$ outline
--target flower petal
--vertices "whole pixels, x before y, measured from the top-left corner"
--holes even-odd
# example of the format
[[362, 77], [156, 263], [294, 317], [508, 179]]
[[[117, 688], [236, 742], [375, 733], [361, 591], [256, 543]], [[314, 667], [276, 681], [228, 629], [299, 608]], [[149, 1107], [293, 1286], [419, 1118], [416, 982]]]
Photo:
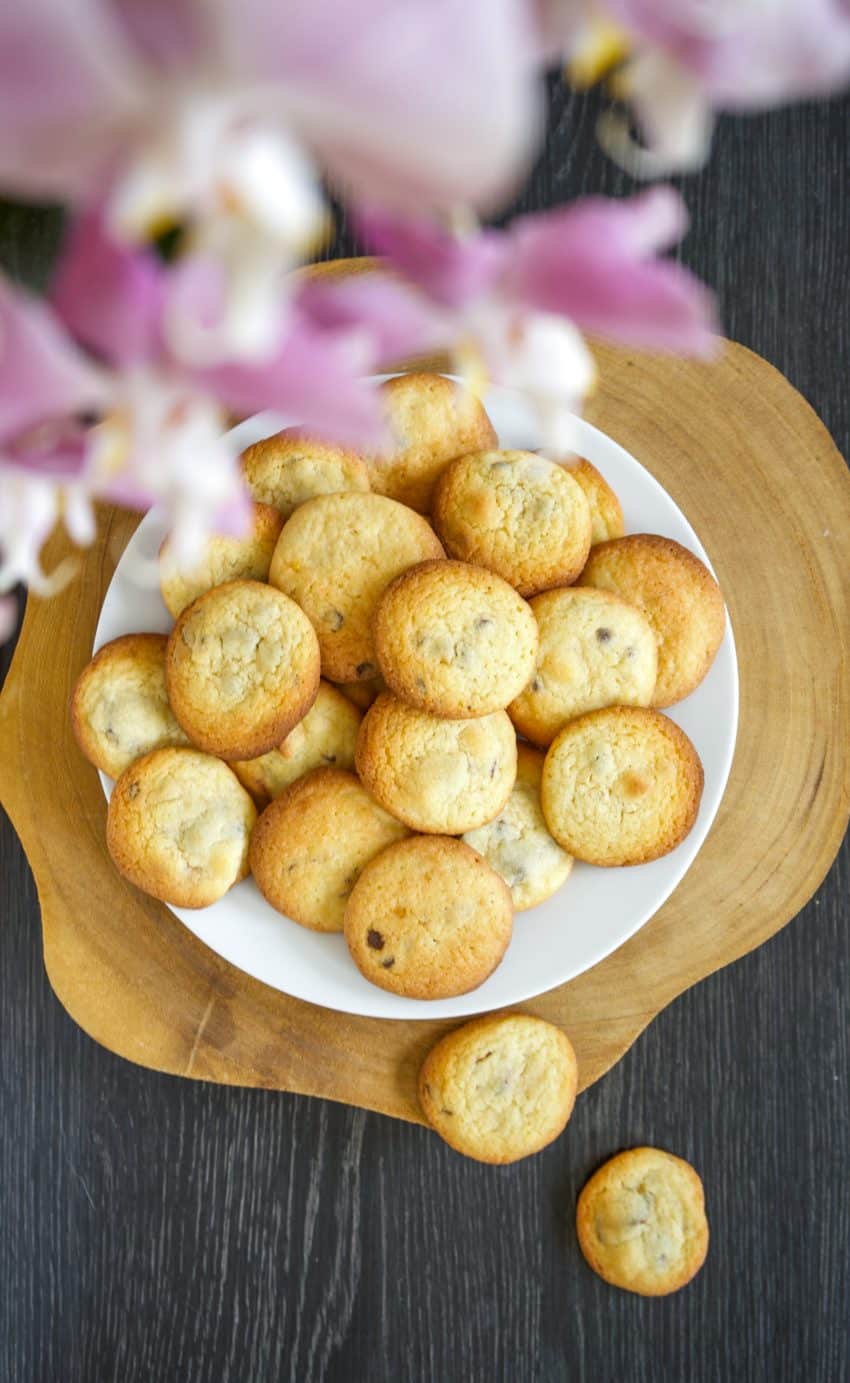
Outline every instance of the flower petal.
[[432, 299], [449, 307], [461, 307], [486, 291], [494, 282], [505, 265], [509, 252], [507, 240], [501, 232], [488, 230], [459, 235], [431, 221], [408, 219], [372, 208], [358, 214], [354, 225], [368, 248], [383, 257], [404, 276], [424, 290]]
[[297, 305], [316, 325], [325, 328], [358, 328], [369, 334], [373, 342], [371, 354], [375, 368], [452, 344], [452, 330], [447, 316], [414, 289], [384, 273], [375, 272], [355, 276], [338, 282], [318, 280], [306, 283], [298, 290]]
[[98, 210], [87, 213], [74, 224], [58, 266], [51, 293], [53, 305], [67, 326], [81, 342], [107, 360], [121, 367], [149, 360], [159, 348], [165, 293], [166, 272], [151, 251], [126, 248], [112, 239]]
[[508, 281], [517, 301], [546, 312], [560, 313], [576, 322], [584, 330], [645, 348], [709, 355], [716, 347], [713, 300], [698, 280], [678, 264], [649, 259], [652, 250], [664, 248], [683, 230], [685, 213], [681, 201], [671, 189], [658, 188], [626, 201], [590, 197], [563, 210], [519, 219], [511, 230], [516, 252]]

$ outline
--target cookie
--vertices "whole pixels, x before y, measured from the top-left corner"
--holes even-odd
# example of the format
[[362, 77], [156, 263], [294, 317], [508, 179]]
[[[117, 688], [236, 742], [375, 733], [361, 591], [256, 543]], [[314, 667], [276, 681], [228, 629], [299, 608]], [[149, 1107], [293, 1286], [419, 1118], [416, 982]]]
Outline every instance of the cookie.
[[661, 708], [676, 703], [694, 691], [710, 669], [725, 632], [725, 607], [719, 586], [705, 565], [690, 551], [671, 539], [649, 534], [636, 534], [601, 544], [592, 550], [579, 584], [613, 591], [642, 610], [652, 627], [658, 643], [658, 674], [652, 704]]
[[252, 581], [233, 581], [216, 587], [199, 598], [182, 613], [169, 637], [166, 654], [166, 681], [171, 704], [178, 721], [196, 746], [227, 760], [252, 759], [278, 746], [310, 709], [319, 685], [319, 648], [312, 626], [299, 606], [275, 588]]
[[647, 708], [616, 706], [594, 711], [568, 723], [557, 735], [546, 756], [541, 783], [541, 801], [545, 820], [554, 838], [570, 854], [589, 863], [605, 866], [624, 866], [647, 862], [670, 852], [687, 836], [697, 817], [703, 785], [703, 769], [696, 750], [682, 729], [660, 712]]
[[299, 779], [265, 808], [254, 829], [250, 850], [250, 867], [259, 889], [271, 906], [307, 928], [324, 932], [342, 931], [345, 905], [362, 869], [384, 848], [410, 835], [406, 827], [381, 809], [352, 773], [333, 768], [320, 768]]
[[355, 747], [361, 716], [356, 708], [338, 689], [321, 680], [315, 701], [305, 717], [293, 728], [279, 747], [255, 759], [232, 762], [231, 766], [243, 784], [258, 802], [264, 803], [278, 796], [294, 782], [313, 769], [330, 766], [342, 769], [353, 769]]
[[574, 1107], [578, 1076], [576, 1058], [571, 1042], [559, 1028], [539, 1018], [518, 1012], [479, 1018], [447, 1034], [429, 1053], [419, 1073], [419, 1099], [428, 1122], [449, 1145], [467, 1156], [491, 1164], [508, 1164], [542, 1150], [564, 1130]]
[[377, 603], [389, 583], [405, 569], [428, 558], [443, 558], [443, 549], [429, 524], [420, 516], [382, 495], [343, 493], [320, 497], [303, 504], [284, 525], [270, 568], [270, 582], [293, 598], [309, 616], [319, 638], [323, 673], [329, 678], [340, 683], [374, 679], [378, 673], [371, 626]]
[[153, 751], [129, 766], [118, 779], [109, 802], [107, 818], [107, 848], [119, 872], [141, 890], [173, 906], [200, 908], [215, 902], [248, 872], [248, 845], [257, 814], [252, 800], [226, 763], [194, 749], [167, 748]]
[[433, 511], [434, 524], [448, 555], [494, 571], [526, 597], [551, 587], [572, 583], [579, 575], [587, 559], [591, 538], [590, 508], [582, 488], [566, 469], [536, 454], [522, 451], [485, 451], [458, 458], [442, 472], [434, 492]]
[[582, 489], [588, 502], [591, 519], [591, 545], [620, 537], [624, 534], [624, 517], [619, 498], [597, 468], [584, 458], [579, 458], [573, 462], [567, 464], [565, 468]]
[[379, 697], [363, 720], [358, 736], [355, 760], [358, 774], [379, 803], [414, 830], [456, 836], [492, 820], [503, 809], [516, 779], [516, 737], [510, 720], [504, 711], [471, 720], [442, 719], [406, 705], [387, 692]]
[[364, 681], [339, 684], [339, 690], [357, 707], [364, 712], [369, 709], [380, 693], [387, 689], [382, 677], [378, 676]]
[[433, 373], [409, 373], [389, 380], [382, 387], [386, 416], [393, 444], [388, 454], [373, 458], [369, 467], [372, 490], [401, 502], [422, 514], [430, 514], [433, 489], [437, 479], [447, 464], [458, 456], [497, 445], [497, 436], [479, 399], [457, 383]]
[[657, 670], [657, 647], [654, 633], [646, 617], [637, 608], [609, 592], [580, 586], [546, 591], [529, 602], [539, 629], [539, 646], [535, 669], [526, 687], [508, 708], [518, 732], [545, 749], [566, 722], [588, 711], [610, 705], [650, 705], [654, 693]]
[[659, 1296], [675, 1292], [693, 1278], [705, 1262], [709, 1240], [702, 1181], [691, 1164], [663, 1150], [644, 1146], [627, 1150], [609, 1160], [588, 1180], [578, 1199], [576, 1222], [579, 1244], [589, 1266], [608, 1283], [640, 1295]]
[[79, 675], [71, 697], [70, 708], [72, 728], [81, 751], [96, 767], [116, 779], [132, 762], [156, 748], [188, 744], [188, 739], [178, 723], [169, 704], [165, 678], [166, 635], [140, 633], [122, 636], [104, 645]]
[[344, 915], [345, 938], [351, 954], [363, 976], [377, 986], [409, 998], [432, 999], [456, 996], [477, 988], [498, 965], [511, 939], [512, 909], [509, 890], [493, 869], [474, 851], [460, 841], [444, 836], [415, 836], [383, 850], [367, 865], [351, 892]]
[[463, 835], [464, 841], [484, 857], [505, 881], [510, 889], [515, 911], [529, 909], [553, 895], [568, 877], [574, 862], [552, 837], [546, 825], [540, 802], [540, 786], [544, 756], [527, 745], [517, 744], [517, 776], [513, 790], [501, 812], [489, 823]]
[[526, 684], [532, 674], [538, 647], [537, 625], [527, 604], [508, 583], [489, 571], [460, 562], [442, 560], [423, 563], [404, 572], [385, 590], [377, 606], [373, 626], [374, 645], [380, 670], [388, 687], [404, 702], [437, 715], [456, 718], [482, 716], [505, 707]]
[[270, 563], [283, 521], [276, 509], [264, 504], [254, 504], [250, 532], [242, 538], [217, 535], [208, 540], [201, 562], [189, 571], [182, 571], [172, 559], [168, 539], [160, 549], [160, 588], [165, 605], [175, 619], [198, 597], [213, 587], [234, 579], [267, 580]]
[[273, 507], [286, 519], [304, 502], [321, 495], [343, 491], [369, 492], [370, 487], [368, 466], [363, 458], [353, 452], [303, 436], [297, 428], [289, 428], [249, 446], [241, 455], [242, 472], [254, 500]]

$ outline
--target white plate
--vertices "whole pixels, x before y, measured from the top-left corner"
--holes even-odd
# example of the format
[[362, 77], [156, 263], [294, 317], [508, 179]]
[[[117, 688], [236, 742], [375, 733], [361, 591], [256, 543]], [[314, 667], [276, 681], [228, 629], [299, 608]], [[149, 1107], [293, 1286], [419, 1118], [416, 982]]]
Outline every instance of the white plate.
[[[426, 1001], [403, 999], [368, 984], [351, 961], [342, 936], [314, 933], [273, 911], [249, 878], [212, 906], [199, 911], [172, 909], [178, 919], [215, 952], [254, 977], [290, 995], [339, 1011], [396, 1019], [457, 1017], [520, 1003], [587, 970], [625, 942], [656, 912], [682, 879], [700, 849], [719, 806], [731, 766], [738, 720], [738, 675], [733, 635], [728, 623], [725, 637], [708, 676], [693, 695], [670, 713], [692, 739], [704, 764], [705, 786], [698, 820], [685, 842], [669, 856], [650, 864], [624, 869], [601, 869], [577, 863], [564, 887], [546, 903], [516, 916], [513, 939], [499, 969], [475, 992], [448, 1000]], [[707, 555], [686, 518], [653, 477], [625, 450], [590, 424], [577, 420], [579, 450], [604, 474], [622, 500], [627, 532], [655, 532], [677, 540], [708, 561]], [[153, 511], [144, 518], [119, 563], [105, 599], [95, 637], [95, 648], [122, 634], [135, 631], [168, 632], [172, 622], [157, 590], [141, 588], [127, 570], [133, 557], [153, 560], [163, 536], [162, 520]], [[484, 400], [503, 447], [532, 448], [539, 444], [534, 421], [522, 399], [506, 390], [492, 389]], [[270, 434], [291, 420], [264, 413], [238, 426], [233, 434], [241, 447]], [[107, 796], [112, 782], [101, 774]]]

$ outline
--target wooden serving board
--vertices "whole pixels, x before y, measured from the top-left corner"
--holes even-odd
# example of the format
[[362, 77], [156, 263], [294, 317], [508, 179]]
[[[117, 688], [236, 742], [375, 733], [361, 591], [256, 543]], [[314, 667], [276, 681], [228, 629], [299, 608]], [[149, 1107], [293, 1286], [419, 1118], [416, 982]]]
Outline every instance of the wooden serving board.
[[[724, 801], [705, 845], [684, 881], [651, 922], [603, 964], [523, 1007], [563, 1026], [576, 1046], [583, 1088], [594, 1082], [620, 1058], [652, 1018], [681, 991], [765, 941], [801, 909], [825, 875], [842, 838], [850, 805], [850, 480], [844, 461], [811, 408], [771, 366], [741, 346], [729, 343], [717, 363], [709, 365], [599, 348], [600, 384], [588, 416], [649, 468], [690, 518], [710, 554], [729, 605], [740, 660], [741, 709], [737, 751]], [[30, 597], [19, 644], [0, 703], [0, 796], [23, 842], [38, 885], [47, 976], [66, 1010], [95, 1040], [132, 1061], [163, 1071], [224, 1083], [284, 1089], [343, 1101], [418, 1122], [415, 1077], [424, 1053], [452, 1023], [364, 1019], [335, 1013], [283, 995], [238, 971], [205, 947], [162, 906], [126, 884], [111, 867], [104, 840], [106, 806], [95, 770], [82, 759], [70, 732], [66, 708], [74, 678], [90, 656], [97, 616], [114, 567], [138, 519], [113, 510], [102, 513], [95, 545], [81, 557], [80, 577], [50, 602]], [[50, 562], [67, 554], [68, 543], [54, 539]]]

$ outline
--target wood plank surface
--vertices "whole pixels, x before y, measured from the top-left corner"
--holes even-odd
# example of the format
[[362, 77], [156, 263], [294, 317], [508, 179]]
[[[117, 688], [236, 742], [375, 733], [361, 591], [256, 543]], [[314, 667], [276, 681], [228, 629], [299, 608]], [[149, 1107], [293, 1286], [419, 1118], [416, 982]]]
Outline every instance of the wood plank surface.
[[[324, 1102], [168, 1078], [122, 1062], [85, 1038], [54, 1001], [42, 971], [36, 895], [17, 840], [6, 822], [0, 835], [0, 1094], [0, 1379], [225, 1379], [597, 1380], [842, 1379], [848, 1376], [848, 1045], [850, 974], [847, 846], [820, 892], [791, 927], [745, 961], [689, 992], [658, 1019], [620, 1065], [581, 1099], [566, 1138], [527, 1164], [493, 1171], [465, 1162], [420, 1129]], [[696, 222], [683, 257], [719, 286], [726, 329], [775, 362], [815, 405], [846, 454], [850, 441], [846, 293], [848, 270], [847, 102], [722, 125], [712, 168], [684, 185]], [[576, 1190], [599, 1159], [634, 1141], [655, 1141], [693, 1159], [705, 1176], [713, 1238], [708, 1266], [688, 1291], [669, 1301], [644, 1302], [604, 1287], [581, 1263], [570, 1224]], [[550, 146], [522, 202], [534, 207], [583, 190], [622, 191], [626, 183], [592, 148], [593, 105], [554, 93]], [[3, 217], [3, 258], [29, 276], [43, 277], [56, 222], [16, 211]], [[753, 818], [752, 835], [769, 838], [771, 822]]]

